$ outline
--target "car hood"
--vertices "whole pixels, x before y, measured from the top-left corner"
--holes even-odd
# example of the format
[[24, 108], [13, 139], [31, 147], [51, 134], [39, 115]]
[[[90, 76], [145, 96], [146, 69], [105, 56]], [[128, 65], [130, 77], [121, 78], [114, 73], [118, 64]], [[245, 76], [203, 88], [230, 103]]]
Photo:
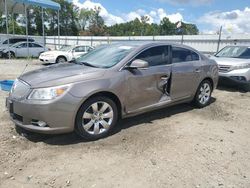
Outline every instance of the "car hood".
[[80, 81], [85, 81], [99, 78], [103, 76], [105, 72], [105, 69], [91, 67], [82, 65], [65, 63], [66, 64], [59, 64], [50, 66], [29, 72], [22, 75], [18, 78], [24, 81], [30, 85], [34, 88], [41, 87], [48, 87], [67, 84]]
[[232, 58], [230, 58], [218, 57], [213, 56], [210, 58], [216, 61], [218, 65], [228, 65], [232, 66], [245, 64], [246, 63], [250, 63], [250, 60], [248, 59]]

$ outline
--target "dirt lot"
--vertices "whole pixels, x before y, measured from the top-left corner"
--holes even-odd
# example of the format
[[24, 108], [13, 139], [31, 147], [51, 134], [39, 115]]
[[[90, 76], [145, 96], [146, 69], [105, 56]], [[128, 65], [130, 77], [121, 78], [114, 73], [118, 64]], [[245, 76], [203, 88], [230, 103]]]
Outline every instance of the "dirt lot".
[[[28, 134], [21, 130], [17, 132], [5, 109], [5, 102], [6, 92], [0, 91], [0, 124], [1, 128], [0, 135], [0, 187], [32, 187], [102, 187], [212, 187], [250, 187], [250, 93], [245, 93], [233, 88], [220, 88], [213, 93], [213, 102], [209, 107], [202, 109], [196, 109], [187, 104], [156, 111], [121, 121], [117, 133], [105, 139], [93, 142], [83, 142], [74, 134], [47, 136], [36, 134]], [[0, 65], [0, 79], [14, 78], [21, 73], [25, 65], [25, 61], [21, 60], [8, 62], [1, 60]], [[35, 69], [41, 66], [37, 61], [33, 60], [27, 70]]]

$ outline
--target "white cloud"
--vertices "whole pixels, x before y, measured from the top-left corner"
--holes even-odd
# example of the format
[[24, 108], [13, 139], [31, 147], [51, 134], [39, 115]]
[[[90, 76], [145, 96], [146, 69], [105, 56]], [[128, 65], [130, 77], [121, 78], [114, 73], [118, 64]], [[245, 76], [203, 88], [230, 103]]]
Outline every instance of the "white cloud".
[[207, 13], [201, 17], [198, 21], [199, 23], [207, 25], [213, 30], [216, 32], [216, 30], [218, 30], [220, 26], [223, 26], [223, 32], [226, 33], [250, 33], [250, 26], [249, 22], [250, 12], [250, 8], [246, 7], [245, 9], [241, 10], [234, 10], [226, 12], [219, 12], [221, 11], [211, 12]]
[[78, 0], [73, 0], [72, 2], [77, 6], [80, 8], [89, 9], [94, 9], [95, 7], [99, 7], [100, 9], [100, 16], [104, 17], [105, 24], [109, 26], [118, 23], [123, 23], [129, 21], [131, 21], [137, 18], [140, 19], [142, 15], [143, 16], [148, 16], [149, 20], [148, 22], [151, 23], [160, 23], [160, 22], [164, 17], [168, 17], [171, 22], [175, 23], [181, 20], [183, 20], [183, 16], [178, 12], [173, 14], [167, 14], [167, 13], [164, 9], [160, 8], [155, 10], [152, 10], [148, 12], [142, 9], [139, 9], [135, 11], [132, 11], [128, 13], [124, 13], [119, 16], [114, 15], [108, 12], [108, 11], [101, 3], [97, 3], [90, 0], [87, 0], [82, 3]]
[[176, 4], [174, 5], [179, 4], [191, 4], [196, 6], [205, 4], [209, 4], [214, 0], [156, 0], [156, 1], [164, 3], [167, 3]]
[[99, 7], [100, 9], [100, 16], [102, 16], [105, 21], [105, 22], [108, 26], [113, 25], [117, 23], [121, 23], [125, 21], [121, 18], [122, 17], [116, 16], [114, 15], [109, 13], [106, 8], [101, 5], [100, 3], [96, 3], [92, 1], [88, 0], [84, 1], [86, 2], [80, 3], [79, 0], [74, 0], [71, 2], [77, 6], [82, 9], [82, 8], [87, 9], [89, 10], [94, 9]]

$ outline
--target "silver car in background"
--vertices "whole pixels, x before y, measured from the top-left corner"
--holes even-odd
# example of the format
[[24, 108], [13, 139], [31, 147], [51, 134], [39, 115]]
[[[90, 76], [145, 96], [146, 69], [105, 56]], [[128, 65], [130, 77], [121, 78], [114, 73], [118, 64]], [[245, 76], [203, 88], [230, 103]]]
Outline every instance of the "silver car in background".
[[9, 96], [6, 101], [13, 122], [18, 126], [31, 131], [50, 134], [71, 132], [75, 130], [80, 136], [88, 140], [95, 140], [107, 136], [117, 124], [118, 118], [124, 118], [157, 109], [180, 103], [193, 102], [197, 107], [201, 108], [207, 106], [210, 102], [213, 89], [217, 86], [218, 78], [218, 68], [216, 62], [207, 58], [195, 50], [187, 46], [160, 42], [145, 42], [147, 43], [130, 42], [101, 46], [95, 49], [71, 63], [58, 64], [24, 74], [16, 80]]
[[232, 85], [243, 86], [244, 89], [249, 91], [250, 89], [250, 46], [227, 46], [213, 56], [211, 58], [217, 62], [219, 67], [219, 73], [220, 81], [229, 85]]
[[49, 50], [48, 48], [43, 46], [43, 45], [36, 42], [29, 42], [25, 41], [23, 42], [19, 42], [14, 44], [9, 47], [4, 49], [3, 52], [2, 51], [4, 57], [8, 58], [8, 57], [12, 58], [19, 57], [37, 57], [42, 53]]

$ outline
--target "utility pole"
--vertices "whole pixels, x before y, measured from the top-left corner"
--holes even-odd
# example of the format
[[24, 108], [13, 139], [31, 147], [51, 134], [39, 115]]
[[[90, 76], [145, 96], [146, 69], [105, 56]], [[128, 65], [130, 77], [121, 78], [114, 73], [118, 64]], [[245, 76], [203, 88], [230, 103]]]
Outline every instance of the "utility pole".
[[217, 50], [216, 53], [220, 52], [219, 51], [221, 39], [222, 30], [222, 26], [221, 25], [219, 32], [219, 37], [217, 46]]

